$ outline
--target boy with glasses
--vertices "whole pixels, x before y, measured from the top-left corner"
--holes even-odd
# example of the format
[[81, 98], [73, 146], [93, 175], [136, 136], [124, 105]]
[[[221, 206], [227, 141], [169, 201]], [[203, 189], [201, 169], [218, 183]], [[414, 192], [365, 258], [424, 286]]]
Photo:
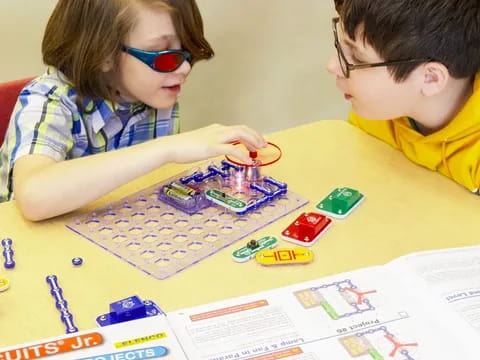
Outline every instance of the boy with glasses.
[[478, 194], [480, 185], [480, 75], [476, 75], [480, 69], [480, 1], [474, 0], [334, 0], [340, 17], [332, 20], [334, 42], [337, 53], [328, 61], [327, 69], [337, 77], [337, 85], [352, 106], [349, 122], [400, 150], [413, 162], [444, 174], [473, 192]]

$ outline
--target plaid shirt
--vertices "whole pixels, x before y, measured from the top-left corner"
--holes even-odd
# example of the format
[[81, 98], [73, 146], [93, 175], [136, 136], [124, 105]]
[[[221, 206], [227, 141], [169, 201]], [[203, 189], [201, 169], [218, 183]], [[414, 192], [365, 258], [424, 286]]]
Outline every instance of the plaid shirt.
[[21, 92], [11, 118], [5, 139], [0, 151], [0, 202], [9, 200], [13, 198], [12, 172], [15, 161], [24, 155], [33, 154], [45, 155], [57, 161], [66, 160], [126, 147], [159, 137], [178, 133], [179, 129], [178, 104], [167, 110], [154, 109], [142, 103], [122, 104], [101, 100], [93, 100], [87, 99], [83, 102], [85, 113], [76, 105], [77, 93], [62, 73], [53, 67], [49, 67], [46, 73], [30, 82]]

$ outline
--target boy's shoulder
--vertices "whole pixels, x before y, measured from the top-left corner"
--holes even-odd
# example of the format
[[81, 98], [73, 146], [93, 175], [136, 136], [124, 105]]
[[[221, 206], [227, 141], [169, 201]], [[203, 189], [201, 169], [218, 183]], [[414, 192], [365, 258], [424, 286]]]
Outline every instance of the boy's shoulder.
[[33, 94], [38, 95], [42, 95], [48, 98], [72, 97], [72, 95], [76, 95], [76, 92], [72, 84], [61, 71], [52, 66], [49, 66], [45, 73], [35, 78], [27, 84], [20, 95], [29, 95]]

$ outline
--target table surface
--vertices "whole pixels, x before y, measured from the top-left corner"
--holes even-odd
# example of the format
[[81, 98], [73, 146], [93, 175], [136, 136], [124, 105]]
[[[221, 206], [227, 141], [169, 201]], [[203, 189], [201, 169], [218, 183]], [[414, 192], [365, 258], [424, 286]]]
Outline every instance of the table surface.
[[[65, 329], [45, 280], [46, 275], [56, 274], [77, 327], [82, 330], [96, 327], [95, 318], [109, 311], [109, 303], [134, 295], [155, 301], [165, 312], [318, 278], [332, 274], [385, 263], [399, 256], [416, 251], [478, 244], [480, 229], [477, 213], [480, 199], [442, 175], [413, 164], [398, 151], [343, 121], [325, 120], [269, 134], [266, 138], [282, 147], [283, 157], [279, 162], [267, 168], [265, 173], [289, 184], [289, 189], [311, 200], [306, 206], [258, 231], [248, 239], [272, 235], [279, 238], [282, 230], [303, 211], [313, 211], [317, 203], [334, 188], [346, 186], [359, 190], [366, 195], [365, 201], [346, 219], [336, 221], [311, 249], [316, 253], [314, 262], [306, 266], [262, 267], [254, 262], [236, 263], [231, 258], [232, 251], [244, 245], [247, 240], [232, 245], [167, 280], [158, 280], [146, 274], [68, 229], [65, 224], [84, 211], [91, 211], [188, 169], [194, 165], [169, 164], [120, 188], [77, 212], [39, 223], [33, 223], [23, 219], [14, 202], [0, 204], [0, 238], [13, 238], [16, 267], [10, 270], [0, 268], [0, 278], [5, 277], [11, 281], [10, 289], [0, 294], [0, 347], [63, 334]], [[85, 263], [79, 267], [72, 266], [71, 258], [81, 256]], [[280, 248], [295, 246], [280, 239]]]

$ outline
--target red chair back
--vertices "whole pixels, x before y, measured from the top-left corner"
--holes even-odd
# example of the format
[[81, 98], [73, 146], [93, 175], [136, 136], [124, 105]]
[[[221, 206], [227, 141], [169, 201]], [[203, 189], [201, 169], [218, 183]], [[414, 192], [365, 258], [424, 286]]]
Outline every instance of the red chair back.
[[0, 83], [0, 146], [2, 145], [9, 121], [12, 113], [19, 94], [25, 85], [33, 79], [31, 78], [24, 79], [15, 80], [3, 83]]

